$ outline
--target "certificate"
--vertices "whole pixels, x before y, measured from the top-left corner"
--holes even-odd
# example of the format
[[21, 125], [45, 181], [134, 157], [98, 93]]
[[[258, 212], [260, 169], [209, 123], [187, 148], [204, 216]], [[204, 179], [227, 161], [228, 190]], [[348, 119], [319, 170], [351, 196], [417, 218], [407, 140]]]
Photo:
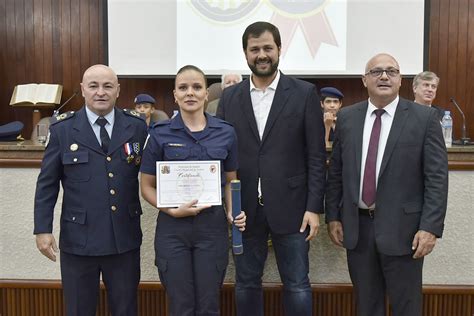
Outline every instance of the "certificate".
[[156, 161], [157, 178], [156, 186], [157, 188], [157, 207], [176, 207], [184, 203], [197, 199], [198, 201], [197, 205], [222, 205], [220, 165], [220, 161]]

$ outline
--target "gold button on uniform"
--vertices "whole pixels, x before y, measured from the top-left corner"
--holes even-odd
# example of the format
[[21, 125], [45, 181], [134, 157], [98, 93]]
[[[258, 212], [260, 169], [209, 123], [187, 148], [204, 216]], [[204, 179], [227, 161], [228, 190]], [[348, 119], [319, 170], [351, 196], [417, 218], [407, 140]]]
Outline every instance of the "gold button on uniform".
[[114, 176], [114, 174], [110, 172], [109, 174], [108, 172], [108, 177], [111, 178], [115, 177]]
[[111, 210], [114, 211], [118, 210], [117, 209], [117, 207], [113, 205], [112, 207], [111, 205]]
[[106, 159], [109, 163], [112, 159], [109, 155]]
[[111, 195], [115, 195], [115, 193], [116, 193], [114, 189], [111, 189], [110, 192]]

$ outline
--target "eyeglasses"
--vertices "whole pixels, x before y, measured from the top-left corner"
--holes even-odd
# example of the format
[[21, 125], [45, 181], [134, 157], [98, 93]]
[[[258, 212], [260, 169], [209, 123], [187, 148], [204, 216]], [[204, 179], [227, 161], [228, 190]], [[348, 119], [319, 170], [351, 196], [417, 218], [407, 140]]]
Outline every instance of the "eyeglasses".
[[367, 72], [365, 75], [369, 75], [373, 77], [374, 78], [379, 78], [384, 72], [386, 73], [388, 77], [394, 77], [398, 76], [400, 72], [399, 70], [395, 68], [391, 68], [385, 69], [376, 68]]

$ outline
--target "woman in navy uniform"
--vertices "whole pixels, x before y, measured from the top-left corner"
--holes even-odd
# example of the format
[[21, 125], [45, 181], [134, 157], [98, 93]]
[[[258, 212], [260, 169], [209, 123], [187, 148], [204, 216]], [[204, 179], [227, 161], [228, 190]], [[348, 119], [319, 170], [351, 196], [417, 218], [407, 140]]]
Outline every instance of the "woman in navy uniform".
[[186, 65], [178, 71], [175, 81], [174, 98], [180, 109], [180, 113], [170, 120], [154, 124], [150, 130], [141, 165], [141, 189], [143, 197], [153, 206], [157, 206], [156, 179], [156, 161], [181, 160], [220, 160], [222, 184], [225, 185], [225, 197], [227, 216], [222, 206], [195, 206], [198, 200], [190, 201], [176, 208], [161, 208], [158, 216], [155, 239], [156, 264], [158, 268], [160, 279], [168, 294], [170, 307], [169, 311], [170, 315], [182, 316], [191, 315], [219, 315], [219, 295], [228, 262], [228, 229], [227, 220], [236, 224], [242, 232], [245, 228], [245, 216], [244, 211], [233, 220], [230, 199], [230, 181], [236, 179], [237, 161], [237, 139], [233, 128], [229, 123], [204, 113], [204, 106], [208, 96], [207, 85], [204, 73], [196, 66]]

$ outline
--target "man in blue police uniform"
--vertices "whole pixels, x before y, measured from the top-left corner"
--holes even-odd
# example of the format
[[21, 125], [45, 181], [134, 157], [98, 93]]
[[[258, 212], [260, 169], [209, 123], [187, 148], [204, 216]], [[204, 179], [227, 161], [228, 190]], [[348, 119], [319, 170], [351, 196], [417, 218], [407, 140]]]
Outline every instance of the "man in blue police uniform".
[[52, 230], [54, 208], [61, 183], [64, 191], [62, 205], [60, 238], [59, 243], [62, 281], [67, 315], [95, 315], [101, 272], [106, 288], [112, 315], [137, 315], [137, 288], [140, 277], [140, 248], [142, 237], [140, 218], [142, 211], [139, 199], [138, 174], [142, 151], [147, 132], [147, 124], [132, 111], [117, 109], [115, 104], [120, 88], [116, 74], [108, 66], [94, 65], [85, 71], [81, 85], [82, 94], [85, 100], [85, 106], [77, 112], [62, 113], [51, 126], [41, 170], [37, 183], [34, 212], [36, 243], [41, 253], [56, 262], [57, 245]]

